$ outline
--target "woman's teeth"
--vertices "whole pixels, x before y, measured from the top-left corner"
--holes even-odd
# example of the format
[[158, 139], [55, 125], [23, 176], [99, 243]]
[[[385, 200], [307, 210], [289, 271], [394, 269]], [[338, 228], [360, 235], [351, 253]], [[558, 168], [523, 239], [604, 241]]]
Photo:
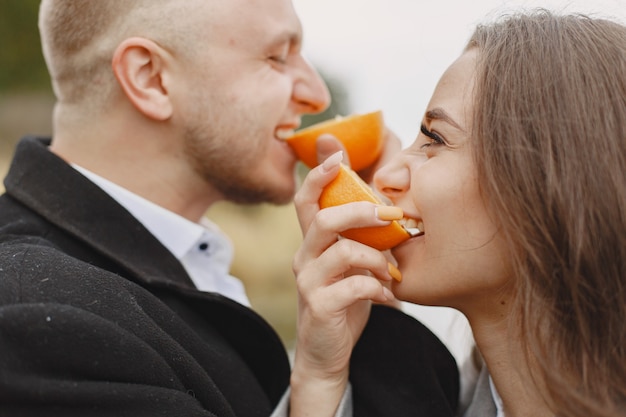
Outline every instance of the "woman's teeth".
[[424, 235], [424, 226], [423, 221], [411, 218], [406, 218], [406, 217], [398, 222], [410, 233], [412, 237]]

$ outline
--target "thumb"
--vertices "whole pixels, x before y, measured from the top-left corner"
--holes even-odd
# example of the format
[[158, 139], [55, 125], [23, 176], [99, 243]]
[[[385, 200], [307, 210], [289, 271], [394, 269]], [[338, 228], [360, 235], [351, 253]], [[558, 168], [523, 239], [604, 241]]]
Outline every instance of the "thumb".
[[346, 150], [344, 146], [335, 136], [328, 134], [322, 134], [317, 138], [316, 143], [317, 158], [318, 164], [323, 162], [330, 156], [334, 154], [339, 151], [343, 151], [343, 158], [342, 162], [350, 167], [350, 162]]

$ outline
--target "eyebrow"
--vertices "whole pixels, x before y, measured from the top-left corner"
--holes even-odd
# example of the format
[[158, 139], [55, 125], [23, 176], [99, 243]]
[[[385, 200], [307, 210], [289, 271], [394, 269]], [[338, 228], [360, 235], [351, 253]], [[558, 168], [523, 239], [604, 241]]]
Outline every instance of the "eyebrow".
[[425, 115], [425, 119], [429, 122], [433, 120], [442, 120], [446, 122], [464, 133], [464, 129], [455, 121], [441, 108], [433, 108], [435, 109], [428, 110]]
[[294, 50], [299, 51], [301, 48], [302, 43], [302, 39], [301, 35], [297, 32], [291, 31], [286, 31], [277, 35], [271, 40], [267, 43], [267, 50], [275, 50], [275, 48], [281, 48], [287, 45], [289, 52]]
[[301, 46], [303, 42], [303, 34], [301, 30], [286, 30], [276, 36], [273, 43], [278, 44], [288, 43], [290, 46], [297, 47]]

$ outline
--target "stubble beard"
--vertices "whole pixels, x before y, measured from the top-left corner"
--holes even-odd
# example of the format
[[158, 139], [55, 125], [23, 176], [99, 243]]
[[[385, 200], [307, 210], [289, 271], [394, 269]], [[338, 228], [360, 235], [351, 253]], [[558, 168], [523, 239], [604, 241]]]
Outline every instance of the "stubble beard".
[[[295, 190], [294, 186], [285, 189], [269, 183], [264, 177], [255, 175], [256, 157], [263, 151], [258, 149], [244, 150], [238, 138], [225, 132], [212, 132], [210, 128], [188, 129], [185, 138], [185, 156], [197, 173], [212, 187], [219, 191], [225, 200], [240, 204], [255, 204], [266, 203], [278, 205], [283, 205], [292, 201]], [[294, 185], [296, 175], [294, 170]], [[254, 131], [247, 134], [254, 135]]]

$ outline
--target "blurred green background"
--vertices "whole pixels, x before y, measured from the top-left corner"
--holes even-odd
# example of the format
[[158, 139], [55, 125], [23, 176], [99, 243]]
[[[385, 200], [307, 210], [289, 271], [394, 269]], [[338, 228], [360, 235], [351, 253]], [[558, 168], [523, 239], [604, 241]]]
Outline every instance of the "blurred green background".
[[[301, 240], [301, 236], [292, 204], [280, 207], [266, 205], [242, 206], [226, 203], [217, 203], [206, 215], [214, 221], [232, 238], [235, 248], [235, 256], [232, 273], [244, 281], [253, 307], [273, 325], [288, 348], [293, 346], [295, 336], [296, 300], [295, 284], [291, 268], [292, 258]], [[0, 173], [4, 179], [15, 143], [25, 134], [52, 135], [51, 116], [54, 99], [39, 43], [37, 20], [39, 0], [0, 0]], [[331, 91], [332, 104], [324, 113], [303, 118], [303, 127], [339, 114], [345, 115], [350, 113], [347, 94], [340, 81], [324, 74], [323, 68], [319, 68]], [[300, 175], [305, 174], [305, 168], [300, 168]]]

